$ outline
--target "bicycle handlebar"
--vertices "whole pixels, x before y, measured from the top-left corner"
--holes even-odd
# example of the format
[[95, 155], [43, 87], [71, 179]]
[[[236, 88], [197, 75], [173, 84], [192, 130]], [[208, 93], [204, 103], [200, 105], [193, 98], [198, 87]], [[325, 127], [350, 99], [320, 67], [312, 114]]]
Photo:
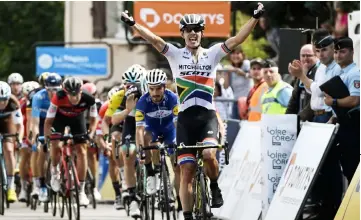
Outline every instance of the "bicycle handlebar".
[[170, 144], [168, 145], [158, 144], [160, 145], [150, 146], [141, 146], [141, 149], [144, 150], [152, 150], [167, 149], [175, 149], [178, 147], [174, 144]]

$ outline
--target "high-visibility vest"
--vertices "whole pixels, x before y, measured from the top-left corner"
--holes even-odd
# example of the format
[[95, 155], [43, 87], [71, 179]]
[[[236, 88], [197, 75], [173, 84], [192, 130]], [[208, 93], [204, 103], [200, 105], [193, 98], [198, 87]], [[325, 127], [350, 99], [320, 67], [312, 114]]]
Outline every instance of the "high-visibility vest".
[[276, 85], [272, 90], [265, 93], [262, 97], [262, 113], [265, 114], [285, 114], [287, 107], [281, 105], [277, 100], [277, 96], [279, 92], [283, 89], [287, 87], [289, 87], [291, 86], [283, 81], [279, 81]]
[[268, 91], [268, 86], [266, 82], [262, 82], [258, 87], [251, 97], [249, 102], [248, 115], [248, 121], [258, 121], [261, 119], [262, 109], [262, 104], [261, 99], [263, 94]]

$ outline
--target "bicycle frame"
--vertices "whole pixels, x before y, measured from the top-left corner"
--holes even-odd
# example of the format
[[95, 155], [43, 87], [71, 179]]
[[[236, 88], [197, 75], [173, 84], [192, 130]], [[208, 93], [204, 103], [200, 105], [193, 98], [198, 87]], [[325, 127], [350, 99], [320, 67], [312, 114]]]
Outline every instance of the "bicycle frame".
[[[61, 163], [64, 168], [64, 174], [66, 178], [67, 179], [72, 178], [71, 174], [69, 173], [69, 169], [68, 165], [70, 161], [71, 160], [73, 159], [72, 148], [72, 144], [69, 142], [71, 141], [67, 141], [63, 146], [61, 151], [62, 155]], [[68, 180], [66, 183], [66, 190], [65, 195], [68, 196], [70, 195], [71, 189], [72, 186], [70, 186]], [[80, 184], [77, 172], [75, 172], [75, 183], [76, 183], [75, 187], [79, 187]]]
[[5, 163], [3, 151], [3, 138], [4, 137], [0, 136], [0, 156], [1, 162], [0, 160], [2, 171], [1, 170], [2, 176], [2, 182], [1, 184], [5, 192], [7, 191], [7, 178], [5, 166]]

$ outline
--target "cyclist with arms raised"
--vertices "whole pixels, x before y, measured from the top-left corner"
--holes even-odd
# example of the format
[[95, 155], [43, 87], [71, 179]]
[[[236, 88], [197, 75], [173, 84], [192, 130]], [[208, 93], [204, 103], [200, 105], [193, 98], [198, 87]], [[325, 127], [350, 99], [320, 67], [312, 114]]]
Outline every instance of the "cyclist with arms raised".
[[[200, 45], [205, 25], [204, 19], [200, 16], [195, 14], [185, 15], [180, 21], [180, 27], [181, 35], [185, 40], [186, 48], [179, 49], [160, 38], [146, 28], [140, 25], [135, 23], [134, 19], [127, 12], [122, 12], [121, 20], [131, 27], [168, 59], [174, 76], [176, 80], [180, 101], [180, 106], [177, 124], [177, 144], [182, 143], [186, 145], [194, 145], [198, 142], [213, 144], [217, 144], [218, 134], [218, 123], [213, 101], [214, 83], [216, 76], [216, 66], [222, 58], [245, 40], [254, 28], [264, 11], [263, 5], [259, 2], [257, 8], [254, 12], [252, 17], [241, 29], [237, 35], [228, 39], [223, 43], [217, 44], [208, 49], [204, 49]], [[184, 212], [183, 213], [186, 220], [192, 219], [193, 197], [192, 181], [196, 166], [195, 155], [196, 151], [192, 150], [181, 150], [178, 154], [178, 159], [181, 171], [180, 190], [180, 196]], [[219, 207], [223, 205], [223, 199], [217, 183], [218, 173], [218, 164], [216, 158], [216, 150], [212, 149], [203, 150], [203, 156], [206, 170], [205, 171], [211, 182], [212, 200], [212, 207]]]
[[[90, 120], [89, 131], [89, 137], [93, 137], [95, 133], [97, 122], [97, 108], [95, 102], [95, 98], [89, 94], [81, 91], [82, 81], [76, 77], [69, 77], [64, 80], [63, 85], [63, 90], [58, 91], [51, 99], [51, 103], [46, 116], [44, 127], [44, 136], [48, 138], [51, 134], [51, 129], [52, 127], [56, 130], [54, 131], [63, 133], [66, 126], [69, 126], [71, 134], [76, 135], [86, 134], [87, 132], [86, 123], [84, 114], [85, 110], [89, 109]], [[77, 172], [80, 184], [79, 200], [79, 204], [85, 206], [89, 205], [89, 201], [85, 193], [85, 182], [88, 164], [87, 157], [87, 149], [88, 145], [87, 140], [78, 138], [74, 140], [77, 157]], [[59, 141], [50, 141], [51, 164], [52, 162], [51, 171], [51, 187], [57, 193], [60, 189], [60, 168], [58, 165], [61, 159], [61, 156], [59, 150]]]

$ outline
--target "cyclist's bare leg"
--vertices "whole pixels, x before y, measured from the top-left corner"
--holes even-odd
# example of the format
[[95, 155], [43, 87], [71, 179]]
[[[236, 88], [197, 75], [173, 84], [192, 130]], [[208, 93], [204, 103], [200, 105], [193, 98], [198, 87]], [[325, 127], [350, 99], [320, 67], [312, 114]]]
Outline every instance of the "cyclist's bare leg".
[[[19, 173], [21, 181], [21, 184], [22, 190], [26, 191], [25, 186], [26, 186], [25, 182], [26, 182], [29, 171], [30, 170], [26, 168], [30, 167], [28, 165], [30, 157], [30, 148], [28, 147], [23, 147], [19, 149], [20, 153], [20, 157], [21, 157], [19, 165]], [[7, 165], [6, 167], [8, 167]]]
[[[86, 178], [87, 168], [88, 167], [87, 152], [88, 144], [86, 143], [80, 143], [82, 144], [77, 144], [75, 145], [75, 149], [77, 149], [77, 162], [76, 160], [78, 179], [79, 177], [79, 182], [84, 182]], [[81, 187], [81, 192], [84, 192], [84, 187]]]
[[16, 163], [14, 152], [14, 142], [9, 140], [4, 140], [3, 146], [4, 144], [4, 157], [5, 161], [6, 171], [8, 178], [8, 184], [9, 189], [15, 189], [14, 178], [14, 174]]
[[216, 154], [217, 150], [215, 149], [206, 149], [201, 153], [203, 154], [204, 168], [205, 174], [209, 177], [212, 182], [212, 180], [216, 181], [218, 179], [219, 169], [218, 162], [216, 158]]
[[127, 187], [131, 196], [134, 196], [136, 184], [136, 172], [135, 168], [136, 152], [134, 148], [133, 150], [132, 146], [129, 150], [129, 155], [127, 158], [126, 153], [126, 149], [122, 150], [122, 154], [124, 162], [125, 180]]
[[60, 143], [60, 141], [51, 141], [50, 144], [51, 145], [50, 148], [50, 153], [52, 166], [53, 168], [57, 167], [59, 163], [61, 158], [60, 149], [61, 149], [59, 145]]
[[[32, 171], [33, 179], [33, 190], [39, 188], [39, 170], [44, 167], [38, 167], [37, 164], [38, 158], [39, 152], [38, 154], [39, 149], [38, 147], [36, 151], [32, 151], [31, 153], [30, 166]], [[36, 190], [34, 193], [36, 192], [37, 194]]]
[[179, 195], [181, 200], [182, 206], [184, 212], [192, 212], [193, 208], [193, 192], [192, 181], [195, 174], [196, 168], [196, 164], [192, 163], [186, 163], [181, 165], [180, 166], [180, 180]]
[[45, 173], [47, 165], [46, 167], [45, 165], [46, 153], [44, 153], [42, 144], [39, 149], [38, 147], [38, 159], [36, 163], [36, 166], [40, 168], [38, 169], [39, 173], [40, 187], [44, 187], [46, 186], [45, 179]]
[[95, 178], [96, 174], [97, 168], [96, 170], [97, 164], [97, 154], [96, 152], [92, 150], [88, 150], [87, 153], [88, 165], [91, 173]]

